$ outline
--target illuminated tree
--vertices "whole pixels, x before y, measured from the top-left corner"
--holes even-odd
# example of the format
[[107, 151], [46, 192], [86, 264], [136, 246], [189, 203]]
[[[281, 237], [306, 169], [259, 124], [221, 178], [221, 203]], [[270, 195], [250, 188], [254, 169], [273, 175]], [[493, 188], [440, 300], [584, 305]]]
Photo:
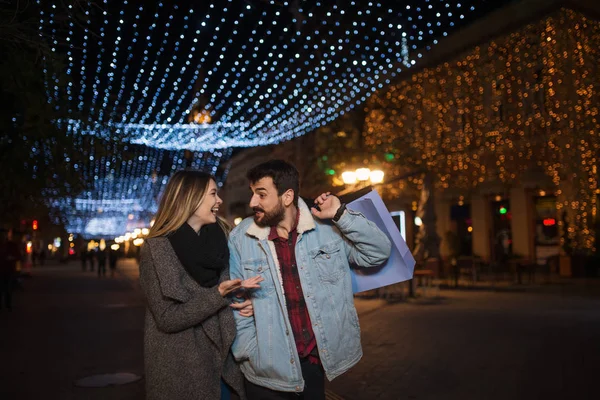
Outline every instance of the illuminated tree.
[[[367, 147], [395, 155], [386, 165], [388, 177], [398, 176], [413, 168], [423, 168], [434, 174], [437, 189], [466, 196], [477, 191], [480, 186], [496, 182], [507, 187], [522, 183], [540, 169], [554, 184], [558, 210], [566, 210], [570, 224], [567, 234], [574, 249], [593, 250], [595, 245], [593, 226], [597, 211], [597, 156], [600, 149], [598, 110], [600, 99], [600, 84], [597, 78], [600, 61], [600, 23], [571, 10], [562, 9], [540, 21], [527, 25], [511, 34], [490, 41], [435, 67], [426, 68], [374, 95], [367, 105], [365, 139]], [[418, 188], [423, 185], [422, 178], [413, 178], [413, 182]]]
[[[86, 186], [81, 175], [67, 160], [75, 162], [83, 157], [80, 144], [75, 142], [65, 131], [57, 128], [54, 122], [59, 116], [54, 105], [48, 103], [46, 80], [44, 70], [59, 79], [64, 69], [64, 60], [53, 52], [45, 37], [39, 35], [36, 6], [31, 2], [0, 2], [0, 74], [2, 81], [0, 96], [4, 101], [0, 110], [0, 168], [3, 176], [0, 191], [0, 216], [2, 222], [16, 226], [19, 219], [28, 215], [47, 216], [46, 201], [49, 197], [73, 196]], [[58, 5], [57, 16], [67, 19], [69, 15], [76, 21], [79, 3], [75, 0], [70, 6]], [[64, 102], [64, 87], [56, 84], [57, 102]], [[64, 25], [59, 19], [55, 29], [63, 29]]]

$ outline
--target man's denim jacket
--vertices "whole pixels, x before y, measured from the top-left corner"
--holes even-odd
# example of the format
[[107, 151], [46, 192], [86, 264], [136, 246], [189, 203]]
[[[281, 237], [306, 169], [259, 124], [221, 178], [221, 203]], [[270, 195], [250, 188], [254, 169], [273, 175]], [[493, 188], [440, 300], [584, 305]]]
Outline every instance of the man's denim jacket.
[[[359, 321], [354, 305], [350, 269], [350, 263], [362, 267], [375, 267], [386, 261], [390, 254], [391, 245], [387, 236], [361, 214], [348, 209], [336, 223], [320, 220], [312, 215], [306, 204], [299, 198], [298, 239], [295, 248], [296, 259], [303, 292], [317, 342], [319, 356], [328, 379], [332, 380], [356, 364], [362, 356]], [[229, 238], [231, 279], [239, 278], [243, 280], [260, 274], [264, 279], [260, 288], [252, 292], [254, 317], [242, 317], [236, 311], [237, 336], [232, 346], [233, 355], [241, 364], [242, 372], [251, 383], [279, 391], [303, 392], [304, 385], [299, 358], [288, 316], [278, 260], [273, 242], [267, 240], [271, 228], [257, 226], [251, 218], [247, 218], [232, 231]]]

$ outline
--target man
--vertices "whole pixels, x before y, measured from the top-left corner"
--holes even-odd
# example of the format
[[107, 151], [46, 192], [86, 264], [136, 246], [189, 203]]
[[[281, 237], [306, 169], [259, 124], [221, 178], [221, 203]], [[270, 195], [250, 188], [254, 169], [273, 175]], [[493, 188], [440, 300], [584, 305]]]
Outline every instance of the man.
[[258, 275], [264, 278], [260, 288], [250, 293], [254, 309], [254, 317], [235, 318], [238, 332], [232, 348], [246, 378], [246, 391], [249, 399], [298, 399], [298, 393], [306, 400], [325, 399], [324, 376], [331, 380], [356, 364], [362, 355], [358, 317], [354, 306], [349, 263], [364, 267], [380, 266], [389, 256], [392, 247], [386, 235], [359, 213], [346, 208], [337, 197], [324, 193], [315, 200], [316, 208], [310, 209], [299, 197], [299, 178], [297, 169], [286, 161], [274, 160], [255, 166], [247, 174], [252, 192], [250, 206], [254, 212], [254, 218], [246, 218], [230, 234], [230, 277], [245, 279]]

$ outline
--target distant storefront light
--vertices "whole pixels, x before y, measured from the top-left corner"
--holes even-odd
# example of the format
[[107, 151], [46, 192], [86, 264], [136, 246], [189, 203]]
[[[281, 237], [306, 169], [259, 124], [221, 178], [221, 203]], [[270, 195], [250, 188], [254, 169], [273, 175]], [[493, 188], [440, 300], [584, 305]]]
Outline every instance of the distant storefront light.
[[556, 220], [553, 218], [545, 218], [543, 221], [543, 225], [546, 226], [554, 226], [556, 224]]

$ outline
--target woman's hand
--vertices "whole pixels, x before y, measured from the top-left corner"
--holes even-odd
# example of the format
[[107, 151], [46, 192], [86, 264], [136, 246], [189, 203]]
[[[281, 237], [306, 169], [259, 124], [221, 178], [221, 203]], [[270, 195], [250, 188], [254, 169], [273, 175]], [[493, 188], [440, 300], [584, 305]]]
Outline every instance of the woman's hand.
[[263, 282], [264, 278], [260, 276], [256, 276], [245, 280], [237, 279], [227, 280], [220, 283], [218, 287], [219, 293], [224, 297], [233, 292], [241, 288], [246, 289], [255, 289], [260, 288], [259, 282]]
[[242, 285], [242, 280], [238, 278], [239, 279], [227, 280], [222, 282], [218, 285], [218, 289], [221, 296], [225, 297], [226, 296], [230, 293], [239, 289]]
[[237, 310], [239, 310], [240, 315], [245, 317], [249, 317], [253, 316], [253, 307], [252, 303], [250, 299], [246, 299], [246, 300], [240, 303], [233, 303], [232, 302], [231, 307]]
[[241, 287], [245, 289], [255, 289], [260, 288], [260, 287], [259, 283], [265, 280], [264, 279], [263, 277], [259, 275], [258, 275], [251, 278], [246, 279], [241, 282]]
[[[240, 315], [246, 317], [250, 317], [254, 315], [253, 306], [251, 300], [248, 298], [242, 302], [235, 302], [230, 305], [233, 308], [239, 311]], [[260, 287], [259, 283], [265, 280], [262, 276], [255, 276], [245, 280], [241, 282], [240, 288], [245, 289], [256, 289]], [[241, 298], [247, 295], [240, 291], [236, 295], [236, 297]]]

